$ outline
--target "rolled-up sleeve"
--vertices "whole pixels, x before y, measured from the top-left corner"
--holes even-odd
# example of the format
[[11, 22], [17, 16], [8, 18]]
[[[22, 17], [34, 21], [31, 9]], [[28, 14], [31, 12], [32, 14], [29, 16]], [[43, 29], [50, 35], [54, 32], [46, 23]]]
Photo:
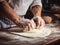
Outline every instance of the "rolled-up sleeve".
[[31, 8], [36, 5], [38, 5], [42, 7], [42, 3], [41, 0], [34, 0], [31, 6]]

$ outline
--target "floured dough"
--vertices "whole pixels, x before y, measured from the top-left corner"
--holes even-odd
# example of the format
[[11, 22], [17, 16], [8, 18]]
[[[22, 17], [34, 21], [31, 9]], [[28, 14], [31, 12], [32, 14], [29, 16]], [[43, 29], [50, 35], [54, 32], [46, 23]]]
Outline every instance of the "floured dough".
[[12, 32], [12, 33], [20, 35], [27, 37], [32, 37], [39, 38], [37, 37], [41, 38], [39, 37], [45, 37], [51, 34], [51, 30], [48, 28], [42, 27], [44, 28], [35, 29], [25, 32], [18, 33], [14, 32]]

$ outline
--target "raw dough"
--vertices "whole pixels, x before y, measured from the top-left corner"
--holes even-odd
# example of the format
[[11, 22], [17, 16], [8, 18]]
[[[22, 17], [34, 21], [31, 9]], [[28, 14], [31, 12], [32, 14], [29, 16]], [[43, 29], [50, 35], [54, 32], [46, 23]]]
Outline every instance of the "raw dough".
[[19, 33], [13, 32], [12, 33], [20, 35], [26, 37], [32, 37], [39, 38], [49, 36], [51, 34], [51, 30], [48, 28], [42, 27], [44, 28], [34, 29], [27, 32], [23, 32]]

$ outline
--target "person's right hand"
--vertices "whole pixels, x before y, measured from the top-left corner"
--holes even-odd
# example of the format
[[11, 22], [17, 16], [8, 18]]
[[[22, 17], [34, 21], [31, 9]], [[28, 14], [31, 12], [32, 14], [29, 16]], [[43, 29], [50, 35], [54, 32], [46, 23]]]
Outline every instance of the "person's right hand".
[[41, 18], [43, 17], [37, 16], [36, 16], [31, 19], [35, 22], [36, 26], [36, 30], [37, 29], [41, 27], [44, 27], [45, 25], [45, 23], [43, 19]]

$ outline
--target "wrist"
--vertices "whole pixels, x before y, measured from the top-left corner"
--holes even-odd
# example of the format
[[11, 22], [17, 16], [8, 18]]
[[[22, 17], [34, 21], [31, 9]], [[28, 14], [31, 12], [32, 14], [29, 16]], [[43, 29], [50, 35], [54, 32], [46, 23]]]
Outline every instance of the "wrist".
[[35, 17], [41, 17], [41, 15], [39, 14], [35, 15], [33, 16]]
[[38, 13], [33, 16], [40, 16], [42, 15]]
[[17, 18], [19, 19], [15, 19], [14, 22], [16, 25], [19, 25], [20, 22], [22, 22], [22, 18]]
[[34, 18], [41, 18], [41, 16], [34, 16]]

